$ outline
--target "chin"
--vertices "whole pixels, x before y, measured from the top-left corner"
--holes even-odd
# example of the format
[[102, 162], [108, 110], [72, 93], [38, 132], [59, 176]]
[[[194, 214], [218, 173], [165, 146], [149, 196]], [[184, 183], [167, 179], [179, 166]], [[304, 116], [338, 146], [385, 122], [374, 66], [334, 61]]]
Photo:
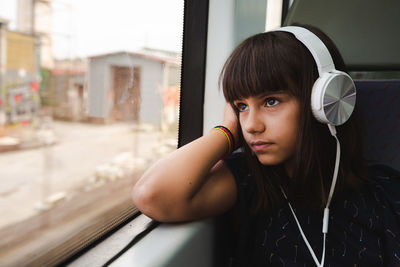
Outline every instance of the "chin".
[[282, 164], [283, 160], [275, 156], [264, 154], [256, 154], [257, 157], [259, 161], [262, 165], [271, 166]]

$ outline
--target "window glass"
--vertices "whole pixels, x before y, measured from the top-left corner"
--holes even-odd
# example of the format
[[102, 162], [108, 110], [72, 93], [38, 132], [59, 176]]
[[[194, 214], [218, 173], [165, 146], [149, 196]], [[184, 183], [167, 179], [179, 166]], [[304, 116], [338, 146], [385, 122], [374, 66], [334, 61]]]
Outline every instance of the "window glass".
[[183, 23], [183, 0], [129, 0], [104, 0], [98, 1], [78, 0], [1, 0], [0, 5], [0, 214], [0, 261], [7, 265], [58, 263], [72, 251], [83, 246], [97, 234], [102, 234], [122, 220], [130, 217], [135, 210], [131, 202], [130, 190], [135, 181], [152, 162], [177, 147], [178, 114], [180, 89], [180, 72]]

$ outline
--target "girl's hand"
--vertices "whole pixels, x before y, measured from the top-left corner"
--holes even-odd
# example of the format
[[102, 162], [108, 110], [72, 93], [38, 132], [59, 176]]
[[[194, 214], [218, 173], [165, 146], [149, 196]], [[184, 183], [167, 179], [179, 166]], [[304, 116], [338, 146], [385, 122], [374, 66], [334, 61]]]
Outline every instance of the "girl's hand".
[[[230, 129], [233, 135], [234, 135], [236, 145], [237, 147], [238, 143], [239, 138], [238, 131], [238, 119], [236, 113], [233, 109], [231, 105], [232, 104], [226, 103], [225, 105], [223, 125]], [[236, 149], [238, 147], [234, 148]]]

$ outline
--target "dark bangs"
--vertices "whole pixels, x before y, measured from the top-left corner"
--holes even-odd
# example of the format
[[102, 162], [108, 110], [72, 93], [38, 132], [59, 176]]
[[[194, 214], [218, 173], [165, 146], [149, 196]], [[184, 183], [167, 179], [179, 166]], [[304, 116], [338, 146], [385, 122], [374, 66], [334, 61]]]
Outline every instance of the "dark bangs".
[[[226, 101], [231, 103], [236, 100], [249, 97], [262, 95], [268, 92], [281, 91], [286, 91], [290, 94], [299, 97], [298, 92], [295, 91], [299, 84], [298, 73], [301, 72], [301, 65], [297, 64], [300, 60], [293, 58], [297, 54], [301, 54], [298, 44], [292, 40], [288, 34], [280, 32], [269, 32], [258, 34], [244, 41], [235, 49], [227, 60], [221, 72], [220, 83], [222, 82], [223, 91]], [[300, 53], [292, 53], [297, 50]]]

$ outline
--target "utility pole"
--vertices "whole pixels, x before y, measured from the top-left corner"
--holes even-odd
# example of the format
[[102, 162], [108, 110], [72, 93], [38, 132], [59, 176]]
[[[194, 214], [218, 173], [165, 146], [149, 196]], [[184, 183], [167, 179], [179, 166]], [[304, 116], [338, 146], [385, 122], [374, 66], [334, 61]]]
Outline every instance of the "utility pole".
[[0, 137], [4, 135], [5, 129], [6, 118], [5, 113], [5, 101], [3, 89], [3, 76], [5, 72], [4, 66], [5, 64], [5, 59], [3, 56], [3, 51], [5, 48], [4, 43], [6, 42], [4, 41], [5, 35], [5, 31], [9, 22], [8, 20], [0, 18]]
[[31, 0], [31, 34], [35, 36], [35, 8], [36, 0]]

